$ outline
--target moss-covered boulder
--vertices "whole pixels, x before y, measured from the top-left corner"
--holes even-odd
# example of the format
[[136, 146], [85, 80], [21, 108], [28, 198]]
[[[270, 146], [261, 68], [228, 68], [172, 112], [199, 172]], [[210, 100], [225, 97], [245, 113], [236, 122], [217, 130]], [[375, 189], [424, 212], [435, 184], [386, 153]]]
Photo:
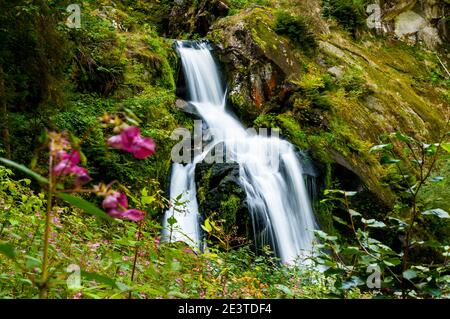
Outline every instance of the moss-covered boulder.
[[183, 0], [178, 0], [173, 2], [169, 16], [167, 34], [173, 37], [192, 37], [196, 35], [203, 36], [208, 32], [210, 27], [215, 20], [220, 17], [227, 16], [229, 8], [223, 1], [217, 0], [201, 0], [197, 1]]
[[427, 141], [435, 141], [441, 132], [445, 116], [449, 111], [449, 92], [445, 72], [435, 54], [419, 47], [411, 47], [399, 41], [388, 38], [374, 38], [369, 35], [357, 42], [339, 29], [315, 35], [320, 46], [314, 55], [308, 55], [287, 37], [274, 32], [275, 10], [256, 7], [220, 20], [214, 24], [209, 37], [217, 46], [217, 54], [225, 69], [228, 79], [229, 101], [241, 119], [256, 126], [268, 126], [280, 128], [281, 134], [302, 148], [311, 148], [316, 159], [325, 163], [336, 163], [358, 175], [370, 189], [387, 203], [393, 203], [393, 196], [382, 182], [387, 170], [368, 152], [372, 146], [380, 143], [380, 136], [399, 131]]
[[253, 238], [253, 230], [247, 206], [245, 192], [241, 186], [239, 178], [239, 165], [236, 163], [215, 163], [213, 164], [199, 163], [196, 168], [197, 196], [200, 210], [206, 218], [214, 214], [218, 214], [213, 218], [222, 220], [225, 232], [230, 233], [236, 231], [236, 236], [243, 237], [249, 239]]
[[252, 8], [235, 15], [222, 19], [215, 24], [209, 35], [210, 39], [219, 46], [218, 55], [228, 74], [229, 98], [232, 105], [244, 119], [254, 119], [257, 115], [282, 105], [287, 92], [291, 91], [291, 85], [287, 82], [301, 72], [300, 60], [289, 41], [284, 37], [278, 35], [273, 29], [274, 14], [271, 10], [259, 8]]

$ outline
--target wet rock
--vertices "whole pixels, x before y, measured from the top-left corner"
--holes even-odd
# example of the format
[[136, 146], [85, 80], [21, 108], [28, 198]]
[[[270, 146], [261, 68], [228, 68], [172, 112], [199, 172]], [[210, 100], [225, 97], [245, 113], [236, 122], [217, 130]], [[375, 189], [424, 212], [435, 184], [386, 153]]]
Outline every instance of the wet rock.
[[183, 112], [187, 114], [192, 115], [196, 117], [199, 117], [199, 115], [194, 105], [186, 101], [181, 99], [177, 99], [175, 103], [175, 107]]
[[280, 105], [286, 97], [286, 85], [293, 74], [299, 74], [301, 70], [299, 58], [295, 56], [293, 48], [287, 39], [276, 34], [273, 28], [274, 17], [271, 11], [260, 8], [251, 8], [237, 15], [225, 18], [217, 22], [213, 27], [209, 36], [218, 46], [217, 53], [226, 70], [228, 76], [229, 98], [232, 105], [242, 118], [253, 119], [263, 112]]
[[241, 186], [239, 178], [239, 165], [236, 163], [216, 163], [212, 164], [200, 163], [196, 167], [196, 172], [197, 194], [199, 205], [199, 209], [206, 218], [216, 211], [221, 213], [216, 217], [225, 221], [224, 227], [226, 231], [230, 231], [235, 226], [237, 226], [237, 236], [244, 237], [251, 239], [253, 231], [249, 213], [246, 201], [246, 196], [245, 192]]
[[215, 0], [201, 0], [197, 1], [181, 0], [175, 0], [169, 16], [168, 30], [168, 34], [174, 37], [178, 37], [183, 34], [190, 36], [197, 34], [204, 36], [208, 32], [211, 25], [215, 21], [220, 17], [227, 16], [229, 8], [223, 1]]

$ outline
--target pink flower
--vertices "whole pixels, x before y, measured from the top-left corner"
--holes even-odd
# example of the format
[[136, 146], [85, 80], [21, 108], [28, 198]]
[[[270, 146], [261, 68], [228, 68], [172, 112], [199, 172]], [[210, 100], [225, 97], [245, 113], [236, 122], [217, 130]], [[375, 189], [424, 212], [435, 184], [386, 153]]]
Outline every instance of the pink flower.
[[141, 220], [145, 217], [145, 212], [140, 211], [135, 209], [128, 209], [128, 201], [125, 194], [118, 192], [113, 192], [106, 196], [106, 197], [103, 201], [102, 205], [103, 207], [111, 217], [122, 219], [128, 219], [137, 222]]
[[120, 206], [125, 209], [128, 208], [128, 201], [126, 195], [122, 193], [118, 192], [113, 192], [105, 198], [102, 204], [103, 208], [106, 209], [116, 209]]
[[129, 219], [129, 220], [137, 222], [141, 220], [145, 217], [145, 212], [140, 211], [135, 209], [131, 209], [126, 211], [123, 213], [123, 218]]
[[139, 128], [135, 126], [128, 126], [118, 135], [113, 136], [108, 139], [107, 144], [113, 148], [120, 149], [132, 153], [134, 157], [140, 159], [144, 159], [151, 155], [155, 153], [156, 143], [149, 137], [141, 137]]
[[79, 151], [75, 150], [70, 153], [63, 151], [59, 151], [56, 155], [56, 160], [59, 160], [58, 164], [53, 167], [53, 173], [55, 176], [66, 175], [72, 175], [76, 176], [75, 185], [78, 187], [83, 184], [89, 182], [91, 179], [86, 168], [78, 166], [80, 160], [80, 156]]

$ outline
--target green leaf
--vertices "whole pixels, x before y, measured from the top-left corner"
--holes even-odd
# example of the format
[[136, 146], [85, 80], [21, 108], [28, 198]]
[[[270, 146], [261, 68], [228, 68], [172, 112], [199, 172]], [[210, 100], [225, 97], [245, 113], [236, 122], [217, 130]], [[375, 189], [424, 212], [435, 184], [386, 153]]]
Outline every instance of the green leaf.
[[120, 291], [123, 292], [128, 291], [132, 289], [131, 287], [121, 282], [116, 282], [117, 289], [118, 287]]
[[386, 144], [384, 144], [376, 145], [370, 148], [369, 153], [370, 153], [383, 150], [386, 149], [392, 149], [392, 144], [390, 143]]
[[329, 241], [333, 241], [337, 240], [337, 237], [335, 236], [331, 236], [324, 232], [320, 230], [314, 230], [314, 233], [318, 235], [321, 238]]
[[27, 255], [24, 256], [24, 257], [26, 261], [25, 264], [27, 268], [31, 269], [36, 267], [40, 267], [41, 265], [41, 260], [35, 257]]
[[350, 197], [355, 195], [358, 193], [355, 191], [347, 191], [339, 190], [327, 189], [325, 190], [324, 191], [324, 195], [335, 194], [342, 194]]
[[434, 209], [433, 209], [422, 212], [423, 215], [434, 215], [440, 218], [450, 218], [450, 216], [445, 210], [438, 208]]
[[81, 271], [80, 273], [83, 278], [88, 281], [92, 281], [95, 280], [96, 282], [104, 284], [109, 286], [114, 287], [116, 284], [115, 280], [106, 276], [91, 272], [87, 272], [82, 270]]
[[402, 277], [406, 279], [409, 280], [413, 279], [417, 277], [417, 272], [411, 269], [407, 269], [409, 270], [404, 271], [402, 275], [404, 276]]
[[25, 166], [12, 161], [5, 158], [0, 157], [0, 162], [1, 162], [11, 167], [15, 168], [19, 170], [38, 181], [40, 183], [45, 184], [49, 184], [48, 179], [33, 171]]
[[433, 155], [437, 151], [439, 144], [422, 144], [423, 147], [426, 155]]
[[393, 267], [399, 265], [401, 262], [402, 261], [398, 258], [394, 257], [392, 258], [388, 258], [383, 260], [383, 262], [386, 266]]
[[397, 132], [393, 134], [398, 140], [405, 142], [412, 142], [413, 140], [412, 138], [403, 134], [399, 132]]
[[176, 222], [177, 224], [177, 221], [175, 217], [173, 216], [172, 216], [168, 218], [167, 221], [170, 226], [173, 226]]
[[212, 230], [212, 228], [209, 218], [207, 218], [204, 223], [204, 225], [202, 225], [202, 227], [206, 232], [210, 233]]
[[349, 209], [349, 212], [352, 217], [356, 216], [360, 216], [362, 215], [358, 212], [352, 209]]
[[345, 247], [342, 251], [343, 254], [350, 255], [360, 254], [361, 252], [359, 248], [354, 246], [348, 246], [350, 247]]
[[2, 254], [11, 259], [13, 259], [16, 257], [16, 253], [14, 247], [10, 244], [6, 242], [0, 242], [0, 254]]
[[293, 294], [291, 290], [286, 286], [281, 284], [279, 284], [275, 285], [276, 288], [281, 291], [288, 296], [292, 296]]
[[155, 200], [155, 196], [142, 196], [141, 199], [142, 204], [147, 205], [153, 203]]
[[390, 156], [385, 155], [380, 158], [380, 164], [384, 165], [385, 164], [394, 164], [400, 162], [400, 160], [392, 158], [388, 157]]
[[419, 266], [412, 266], [412, 268], [416, 269], [424, 273], [428, 272], [431, 270], [427, 267], [426, 267], [418, 265]]
[[371, 219], [367, 220], [363, 218], [362, 217], [361, 222], [365, 224], [369, 227], [377, 228], [381, 228], [386, 227], [386, 224], [382, 222], [378, 221], [374, 220], [376, 219]]
[[347, 222], [346, 222], [342, 219], [339, 217], [335, 216], [331, 217], [337, 222], [344, 225], [348, 225]]
[[442, 149], [443, 149], [449, 153], [450, 153], [450, 143], [442, 143], [441, 145]]
[[79, 151], [80, 157], [80, 161], [83, 166], [86, 166], [87, 164], [87, 158], [85, 154], [80, 150]]
[[81, 198], [65, 193], [58, 193], [57, 196], [72, 205], [81, 209], [87, 213], [109, 221], [114, 221], [114, 219], [107, 214], [102, 210], [93, 204]]

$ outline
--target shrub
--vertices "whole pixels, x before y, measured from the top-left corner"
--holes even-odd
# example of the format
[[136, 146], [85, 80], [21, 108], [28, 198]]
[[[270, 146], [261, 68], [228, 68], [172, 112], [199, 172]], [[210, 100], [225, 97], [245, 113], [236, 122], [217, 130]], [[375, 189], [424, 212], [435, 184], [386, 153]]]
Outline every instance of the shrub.
[[233, 15], [237, 13], [241, 10], [246, 8], [252, 5], [266, 6], [270, 3], [269, 2], [268, 0], [255, 0], [251, 1], [247, 0], [228, 0], [226, 1], [230, 8], [229, 13], [229, 15]]
[[308, 25], [303, 17], [294, 16], [289, 13], [285, 11], [279, 11], [276, 15], [275, 30], [278, 34], [287, 36], [297, 45], [304, 50], [307, 54], [314, 52], [317, 47], [317, 43], [313, 33], [309, 29]]
[[365, 10], [366, 0], [323, 0], [323, 12], [324, 16], [328, 17], [332, 17], [336, 19], [338, 23], [344, 27], [347, 30], [351, 32], [353, 36], [355, 36], [357, 29], [365, 24], [366, 15]]

